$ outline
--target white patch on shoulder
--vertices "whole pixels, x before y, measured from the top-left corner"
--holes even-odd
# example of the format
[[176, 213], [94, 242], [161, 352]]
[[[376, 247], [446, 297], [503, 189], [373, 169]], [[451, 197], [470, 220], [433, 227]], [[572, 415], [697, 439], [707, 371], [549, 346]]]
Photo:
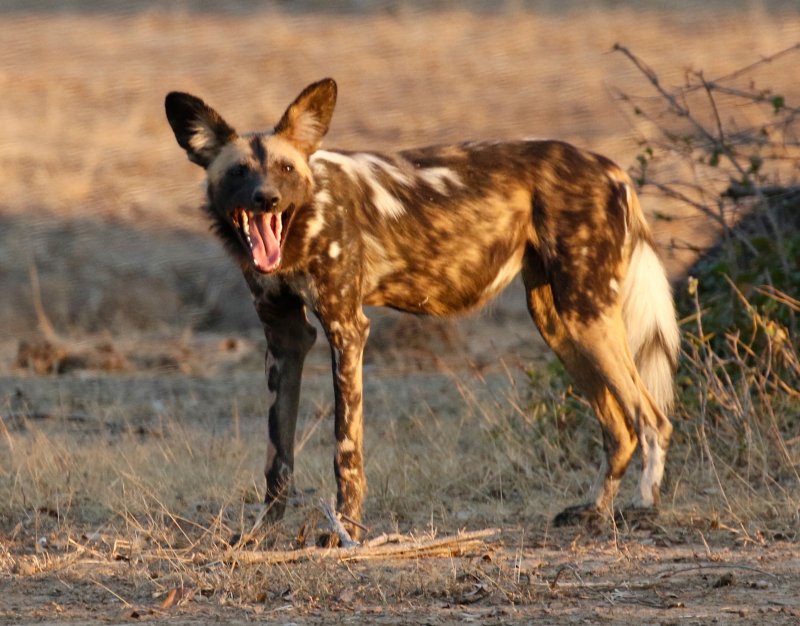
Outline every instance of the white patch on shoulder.
[[339, 166], [342, 170], [354, 183], [363, 185], [370, 193], [373, 204], [378, 213], [387, 218], [397, 219], [405, 214], [405, 208], [401, 202], [388, 191], [380, 182], [376, 176], [376, 170], [381, 170], [401, 185], [410, 186], [412, 181], [399, 168], [375, 155], [364, 153], [358, 153], [351, 155], [346, 155], [341, 153], [319, 150], [312, 155], [312, 162], [325, 161]]
[[338, 242], [332, 242], [329, 247], [328, 254], [330, 258], [335, 259], [339, 256], [341, 252], [341, 248]]
[[387, 189], [377, 183], [371, 186], [374, 205], [378, 212], [387, 218], [398, 219], [405, 213], [405, 208], [401, 202], [395, 197], [390, 194]]
[[614, 278], [612, 278], [609, 283], [610, 288], [614, 293], [618, 293], [619, 291], [619, 286], [618, 281]]
[[445, 195], [448, 191], [447, 184], [461, 188], [465, 186], [456, 172], [446, 167], [433, 167], [419, 170], [416, 173], [417, 177], [440, 194]]
[[325, 226], [325, 219], [322, 211], [315, 211], [313, 216], [307, 223], [305, 236], [308, 241], [318, 236]]
[[318, 181], [327, 177], [327, 169], [322, 160], [316, 158], [318, 154], [326, 152], [320, 149], [309, 157], [309, 167], [314, 177], [315, 181]]
[[373, 168], [382, 170], [401, 185], [408, 186], [412, 183], [409, 177], [393, 164], [373, 154], [365, 153], [358, 153], [352, 156], [357, 161], [365, 164]]
[[346, 175], [354, 181], [358, 180], [363, 173], [363, 168], [353, 157], [341, 153], [324, 150], [317, 150], [310, 158], [311, 167], [315, 169], [320, 161], [333, 164], [338, 165]]
[[314, 198], [315, 203], [318, 207], [323, 208], [333, 203], [333, 199], [328, 189], [324, 188], [315, 193]]

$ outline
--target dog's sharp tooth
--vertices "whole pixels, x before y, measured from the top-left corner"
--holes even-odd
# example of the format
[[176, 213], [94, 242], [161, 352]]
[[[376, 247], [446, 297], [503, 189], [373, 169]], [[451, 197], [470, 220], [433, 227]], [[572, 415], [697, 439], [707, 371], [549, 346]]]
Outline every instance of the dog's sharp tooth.
[[248, 212], [243, 211], [242, 214], [242, 225], [243, 229], [249, 240], [250, 227], [249, 226], [249, 219], [247, 213]]

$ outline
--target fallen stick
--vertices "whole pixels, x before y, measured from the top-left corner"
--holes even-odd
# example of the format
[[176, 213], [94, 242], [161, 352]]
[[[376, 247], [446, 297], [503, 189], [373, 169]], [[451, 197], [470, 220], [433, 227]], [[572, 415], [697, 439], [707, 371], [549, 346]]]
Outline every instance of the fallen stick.
[[353, 548], [361, 545], [352, 539], [349, 533], [342, 523], [334, 509], [333, 505], [327, 503], [324, 499], [320, 499], [319, 505], [327, 520], [332, 530], [338, 537], [342, 548]]
[[375, 538], [381, 542], [375, 545], [368, 544], [347, 548], [324, 548], [312, 547], [295, 550], [271, 551], [245, 551], [231, 550], [221, 559], [226, 562], [236, 562], [240, 564], [275, 564], [314, 560], [333, 559], [341, 561], [359, 561], [384, 558], [403, 559], [462, 556], [478, 553], [486, 548], [485, 539], [499, 533], [499, 529], [485, 529], [477, 531], [467, 532], [452, 536], [422, 541], [409, 537], [404, 537], [405, 541], [397, 541], [398, 535]]

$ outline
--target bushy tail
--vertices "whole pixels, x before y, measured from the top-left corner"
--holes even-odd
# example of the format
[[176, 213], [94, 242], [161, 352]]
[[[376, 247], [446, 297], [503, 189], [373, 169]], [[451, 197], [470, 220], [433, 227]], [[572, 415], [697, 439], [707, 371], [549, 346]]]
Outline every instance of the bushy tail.
[[627, 274], [623, 283], [623, 317], [630, 345], [638, 371], [645, 385], [664, 414], [669, 416], [674, 400], [674, 374], [680, 346], [680, 336], [676, 319], [671, 288], [663, 265], [652, 245], [652, 239], [635, 195], [631, 194], [631, 233], [634, 243]]

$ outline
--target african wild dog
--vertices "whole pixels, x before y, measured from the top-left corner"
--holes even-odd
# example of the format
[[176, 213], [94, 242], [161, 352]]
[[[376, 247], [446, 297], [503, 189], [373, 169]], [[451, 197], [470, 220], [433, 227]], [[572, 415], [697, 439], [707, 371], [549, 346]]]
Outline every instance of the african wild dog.
[[555, 520], [562, 525], [609, 511], [621, 478], [640, 442], [644, 467], [633, 506], [648, 509], [657, 504], [671, 428], [668, 417], [673, 395], [673, 372], [680, 343], [670, 289], [629, 177], [610, 160], [558, 141], [479, 142], [414, 149], [391, 154], [318, 150], [330, 123], [338, 91], [334, 80], [326, 79], [308, 86], [291, 104], [273, 130], [240, 135], [200, 99], [177, 91], [166, 96], [166, 114], [181, 148], [207, 172], [207, 210], [216, 231], [241, 266], [267, 337], [268, 388], [275, 394], [269, 413], [266, 498], [272, 520], [282, 517], [294, 461], [294, 440], [303, 362], [317, 334], [305, 316], [308, 309], [318, 317], [331, 345], [335, 396], [335, 466], [339, 510], [356, 537], [362, 508], [366, 487], [362, 456], [362, 353], [370, 327], [362, 305], [384, 305], [416, 314], [451, 315], [483, 305], [522, 271], [529, 309], [538, 329], [592, 404], [602, 428], [606, 464], [590, 502], [565, 509]]

